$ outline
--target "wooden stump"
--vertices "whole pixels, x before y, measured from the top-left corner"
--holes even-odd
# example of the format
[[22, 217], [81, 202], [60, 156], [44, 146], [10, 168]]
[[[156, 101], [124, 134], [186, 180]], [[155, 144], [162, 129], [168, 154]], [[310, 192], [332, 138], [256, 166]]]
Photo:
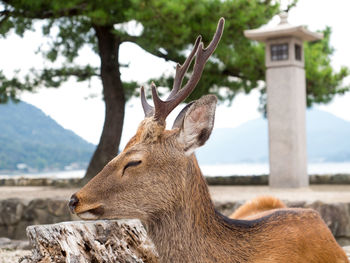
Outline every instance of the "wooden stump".
[[27, 235], [33, 248], [32, 254], [19, 261], [25, 263], [34, 263], [41, 262], [41, 263], [56, 262], [78, 263], [89, 262], [158, 262], [158, 258], [157, 253], [152, 242], [148, 237], [146, 232], [141, 223], [137, 220], [103, 220], [99, 221], [77, 221], [48, 225], [41, 225], [29, 226], [27, 229]]

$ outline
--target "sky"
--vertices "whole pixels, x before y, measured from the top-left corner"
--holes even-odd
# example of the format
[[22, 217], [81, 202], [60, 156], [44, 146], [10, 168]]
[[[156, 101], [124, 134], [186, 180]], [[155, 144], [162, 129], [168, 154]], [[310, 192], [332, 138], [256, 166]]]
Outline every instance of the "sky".
[[[34, 93], [25, 92], [19, 97], [24, 101], [35, 105], [65, 128], [73, 131], [88, 141], [97, 144], [99, 140], [104, 120], [104, 105], [101, 94], [102, 89], [101, 82], [96, 79], [88, 83], [77, 83], [71, 80], [58, 89], [51, 89], [43, 88]], [[299, 0], [297, 6], [290, 11], [288, 21], [294, 25], [307, 25], [311, 31], [321, 30], [328, 26], [332, 27], [331, 45], [336, 49], [332, 58], [332, 64], [335, 69], [345, 66], [350, 67], [349, 31], [350, 17], [348, 13], [350, 6], [350, 0]], [[5, 40], [0, 38], [0, 69], [10, 76], [14, 70], [19, 69], [24, 72], [33, 67], [39, 68], [48, 63], [36, 51], [40, 45], [45, 45], [45, 41], [40, 32], [40, 27], [38, 24], [36, 32], [29, 32], [22, 38], [12, 34]], [[129, 67], [121, 70], [123, 80], [132, 80], [146, 84], [147, 79], [159, 76], [165, 72], [170, 73], [174, 72], [175, 64], [155, 57], [145, 52], [135, 44], [125, 43], [121, 46], [120, 55], [120, 61], [124, 64], [129, 64]], [[241, 94], [237, 95], [231, 106], [224, 104], [218, 106], [216, 115], [215, 128], [235, 127], [245, 122], [262, 116], [257, 110], [259, 105], [259, 91], [253, 91], [249, 95]], [[122, 146], [134, 134], [139, 123], [143, 118], [143, 113], [139, 99], [132, 99], [127, 103], [122, 140]], [[316, 108], [330, 112], [343, 119], [350, 121], [350, 92], [342, 96], [337, 96], [327, 105], [316, 106]], [[99, 58], [87, 49], [80, 51], [79, 62], [84, 63], [88, 62], [93, 65], [99, 66]], [[267, 26], [271, 27], [279, 23], [279, 19], [276, 15]], [[170, 115], [168, 123], [171, 124], [180, 107]], [[349, 77], [345, 82], [350, 83]], [[134, 25], [130, 25], [132, 30]]]

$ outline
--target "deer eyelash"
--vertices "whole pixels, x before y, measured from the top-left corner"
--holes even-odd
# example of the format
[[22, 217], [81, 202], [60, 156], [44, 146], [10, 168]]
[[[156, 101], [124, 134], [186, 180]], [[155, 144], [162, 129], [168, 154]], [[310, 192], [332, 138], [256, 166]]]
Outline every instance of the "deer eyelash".
[[121, 175], [123, 176], [126, 169], [130, 167], [136, 166], [142, 163], [142, 161], [140, 160], [138, 161], [132, 161], [126, 164], [123, 170], [123, 174]]

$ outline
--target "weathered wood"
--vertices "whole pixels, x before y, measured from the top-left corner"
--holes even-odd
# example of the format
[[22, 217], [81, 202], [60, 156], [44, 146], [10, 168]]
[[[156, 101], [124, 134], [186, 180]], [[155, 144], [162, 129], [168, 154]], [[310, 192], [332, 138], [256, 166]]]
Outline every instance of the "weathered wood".
[[141, 223], [137, 220], [102, 220], [100, 221], [81, 221], [67, 222], [49, 225], [41, 225], [29, 226], [27, 229], [27, 235], [33, 248], [32, 255], [23, 259], [22, 263], [35, 263], [39, 262], [43, 263], [54, 262], [58, 263], [62, 262], [73, 263], [96, 262], [158, 262], [158, 257], [152, 242], [147, 236], [146, 232]]
[[344, 250], [349, 260], [350, 260], [350, 246], [347, 246], [343, 247]]

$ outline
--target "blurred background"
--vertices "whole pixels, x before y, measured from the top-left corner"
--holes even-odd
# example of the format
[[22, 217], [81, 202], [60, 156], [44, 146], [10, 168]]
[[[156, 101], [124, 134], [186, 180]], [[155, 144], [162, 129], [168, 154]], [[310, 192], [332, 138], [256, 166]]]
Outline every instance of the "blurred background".
[[[269, 173], [268, 156], [268, 135], [266, 113], [266, 99], [264, 45], [244, 38], [243, 31], [249, 29], [276, 26], [279, 22], [278, 14], [282, 11], [288, 11], [290, 25], [304, 25], [312, 31], [323, 32], [324, 39], [314, 43], [305, 43], [305, 63], [307, 90], [307, 141], [309, 174], [325, 174], [350, 173], [350, 97], [349, 58], [348, 13], [350, 2], [346, 0], [252, 1], [235, 0], [221, 1], [167, 1], [163, 0], [95, 1], [14, 1], [0, 0], [0, 175], [7, 176], [22, 174], [57, 177], [92, 177], [111, 159], [120, 151], [134, 134], [143, 116], [139, 95], [139, 86], [144, 85], [149, 96], [151, 80], [155, 82], [162, 94], [166, 94], [171, 86], [177, 62], [182, 63], [190, 51], [197, 35], [201, 34], [206, 45], [210, 42], [218, 20], [222, 15], [226, 20], [224, 35], [212, 58], [206, 66], [197, 89], [187, 101], [199, 98], [202, 94], [213, 93], [221, 99], [217, 110], [214, 130], [210, 139], [197, 153], [204, 175], [257, 175]], [[182, 107], [178, 108], [168, 119], [169, 127]]]
[[[228, 216], [246, 201], [261, 195], [271, 195], [282, 200], [289, 207], [313, 208], [319, 212], [339, 244], [350, 246], [350, 97], [349, 0], [117, 0], [0, 0], [0, 262], [18, 262], [18, 257], [31, 254], [26, 232], [26, 226], [58, 223], [78, 219], [69, 210], [67, 204], [73, 193], [94, 176], [123, 149], [144, 117], [139, 94], [141, 85], [145, 87], [148, 99], [152, 104], [150, 87], [153, 80], [158, 87], [161, 97], [165, 98], [172, 86], [177, 63], [183, 63], [190, 52], [197, 36], [201, 35], [205, 46], [210, 42], [220, 17], [225, 17], [225, 27], [221, 41], [206, 65], [200, 81], [186, 102], [197, 99], [206, 94], [215, 94], [219, 99], [213, 133], [207, 143], [196, 152], [202, 170], [207, 180], [211, 197], [216, 210]], [[319, 41], [299, 43], [298, 35], [289, 38], [290, 69], [304, 73], [296, 47], [305, 57], [306, 89], [306, 130], [303, 126], [304, 120], [304, 99], [300, 96], [284, 96], [288, 103], [280, 104], [275, 113], [286, 112], [291, 116], [280, 121], [278, 139], [271, 141], [287, 145], [283, 154], [280, 147], [273, 151], [278, 158], [269, 166], [269, 142], [266, 73], [272, 69], [265, 66], [265, 44], [248, 39], [243, 33], [247, 30], [276, 28], [280, 26], [280, 16], [282, 12], [287, 14], [290, 25], [301, 25], [312, 31], [324, 36]], [[168, 117], [167, 124], [170, 129], [183, 103]], [[284, 90], [294, 85], [304, 90], [303, 85], [285, 84], [281, 76]], [[286, 158], [293, 148], [301, 151], [290, 158]], [[272, 178], [277, 178], [281, 183], [274, 187]], [[288, 182], [290, 178], [299, 180], [294, 186]], [[307, 149], [307, 174], [305, 167], [305, 145]], [[282, 167], [285, 173], [274, 170], [276, 166]], [[298, 140], [305, 131], [307, 140]], [[190, 74], [183, 79], [185, 84]]]

